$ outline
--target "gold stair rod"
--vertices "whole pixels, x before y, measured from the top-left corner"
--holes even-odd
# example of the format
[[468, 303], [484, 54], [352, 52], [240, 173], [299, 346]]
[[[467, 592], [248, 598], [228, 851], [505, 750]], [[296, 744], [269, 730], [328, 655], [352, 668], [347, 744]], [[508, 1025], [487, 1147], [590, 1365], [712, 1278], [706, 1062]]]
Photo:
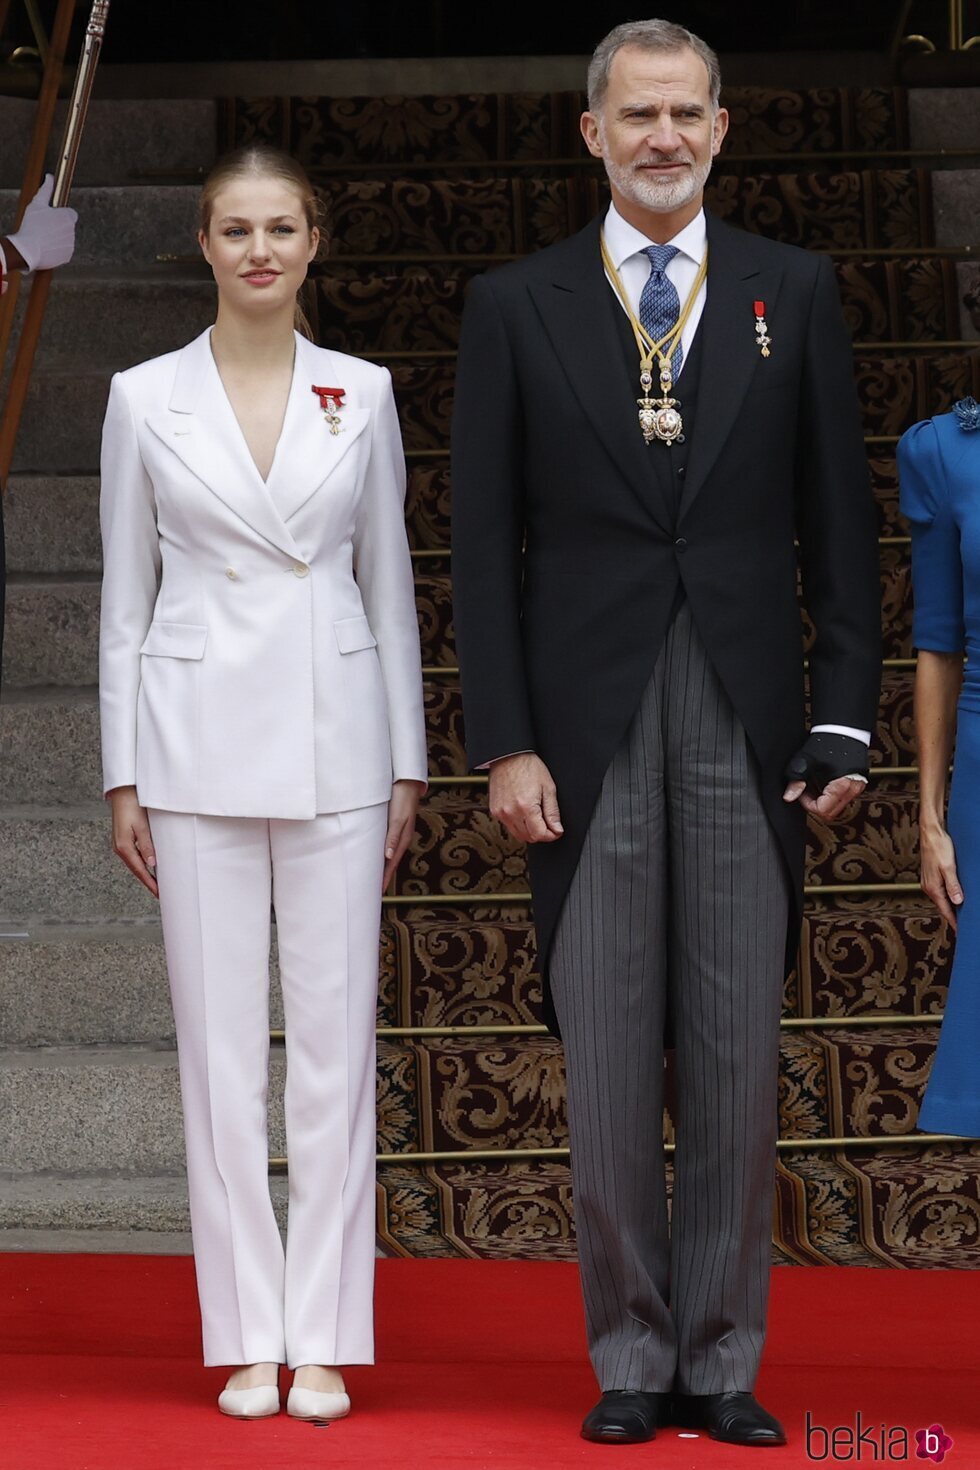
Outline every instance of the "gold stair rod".
[[[508, 1037], [523, 1038], [546, 1037], [551, 1035], [546, 1026], [539, 1024], [507, 1024], [503, 1023], [466, 1026], [380, 1026], [376, 1028], [377, 1039], [461, 1039], [487, 1037]], [[780, 1022], [781, 1030], [802, 1030], [845, 1029], [871, 1027], [939, 1026], [942, 1022], [942, 1014], [928, 1014], [902, 1015], [891, 1013], [881, 1016], [864, 1013], [851, 1017], [783, 1017]], [[286, 1036], [284, 1029], [271, 1029], [270, 1042], [284, 1044]]]
[[[531, 904], [532, 894], [526, 891], [477, 893], [468, 891], [456, 894], [437, 893], [385, 895], [381, 901], [385, 907], [411, 907], [434, 906], [490, 907], [523, 906]], [[805, 885], [804, 896], [811, 898], [842, 896], [861, 896], [912, 893], [921, 894], [920, 884], [911, 882], [882, 882], [811, 885]]]
[[[399, 1154], [376, 1153], [377, 1166], [424, 1165], [447, 1163], [507, 1163], [527, 1161], [563, 1162], [569, 1160], [568, 1148], [536, 1148], [532, 1149], [496, 1149], [422, 1152]], [[811, 1152], [859, 1147], [923, 1147], [945, 1144], [966, 1145], [975, 1141], [955, 1135], [917, 1133], [891, 1136], [848, 1136], [777, 1140], [778, 1152], [806, 1151]], [[284, 1157], [269, 1158], [270, 1171], [281, 1173], [288, 1171], [288, 1160]], [[664, 1152], [675, 1152], [676, 1144], [664, 1143]]]

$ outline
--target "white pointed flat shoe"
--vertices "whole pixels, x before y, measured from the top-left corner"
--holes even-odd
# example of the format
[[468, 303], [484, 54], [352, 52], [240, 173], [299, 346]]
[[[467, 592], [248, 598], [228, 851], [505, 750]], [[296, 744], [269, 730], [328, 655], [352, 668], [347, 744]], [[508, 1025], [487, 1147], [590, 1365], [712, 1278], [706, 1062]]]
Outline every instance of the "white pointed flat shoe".
[[280, 1408], [279, 1390], [277, 1386], [266, 1385], [251, 1388], [235, 1390], [226, 1388], [219, 1396], [217, 1401], [219, 1409], [224, 1414], [242, 1419], [256, 1419], [278, 1415]]
[[319, 1392], [294, 1385], [289, 1390], [287, 1402], [287, 1414], [297, 1419], [327, 1421], [341, 1418], [349, 1414], [351, 1407], [350, 1398], [346, 1392]]

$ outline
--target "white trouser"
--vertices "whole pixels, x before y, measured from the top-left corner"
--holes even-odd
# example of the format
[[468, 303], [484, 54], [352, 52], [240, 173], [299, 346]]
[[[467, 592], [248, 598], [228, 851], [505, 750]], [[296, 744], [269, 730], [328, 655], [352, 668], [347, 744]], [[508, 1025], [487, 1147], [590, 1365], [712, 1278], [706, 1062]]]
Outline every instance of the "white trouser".
[[[387, 804], [300, 820], [211, 817], [152, 809], [149, 815], [157, 862], [163, 928], [175, 1018], [185, 1127], [190, 1206], [206, 1365], [275, 1362], [328, 1365], [373, 1362], [376, 1009], [382, 873]], [[267, 1103], [268, 1099], [270, 902], [275, 905], [287, 1041], [286, 1121], [289, 1167], [288, 1245], [283, 1252], [268, 1189]]]

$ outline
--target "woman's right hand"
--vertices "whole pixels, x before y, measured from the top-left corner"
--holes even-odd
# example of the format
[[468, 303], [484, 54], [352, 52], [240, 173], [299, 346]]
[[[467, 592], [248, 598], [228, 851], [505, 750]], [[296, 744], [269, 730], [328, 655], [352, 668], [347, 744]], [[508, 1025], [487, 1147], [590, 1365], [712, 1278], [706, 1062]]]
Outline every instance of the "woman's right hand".
[[133, 873], [156, 898], [160, 895], [154, 871], [155, 855], [146, 811], [139, 803], [135, 786], [117, 787], [108, 793], [112, 809], [112, 848]]
[[924, 830], [920, 835], [921, 857], [921, 887], [955, 931], [957, 926], [955, 908], [962, 904], [964, 895], [958, 879], [953, 842], [946, 830], [942, 828], [933, 833]]

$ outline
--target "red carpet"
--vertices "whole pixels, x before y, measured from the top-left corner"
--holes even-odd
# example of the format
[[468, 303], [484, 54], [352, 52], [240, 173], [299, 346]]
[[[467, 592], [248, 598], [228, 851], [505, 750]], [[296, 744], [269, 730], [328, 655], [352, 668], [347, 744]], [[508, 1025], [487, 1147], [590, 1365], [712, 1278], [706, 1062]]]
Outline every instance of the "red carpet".
[[[295, 1470], [321, 1464], [342, 1467], [506, 1467], [510, 1470], [561, 1470], [572, 1466], [657, 1467], [723, 1470], [758, 1462], [759, 1453], [662, 1431], [653, 1445], [617, 1449], [587, 1445], [577, 1437], [578, 1423], [596, 1395], [586, 1360], [576, 1270], [564, 1264], [392, 1260], [378, 1263], [378, 1368], [349, 1370], [348, 1381], [356, 1408], [348, 1420], [324, 1429], [280, 1418], [249, 1424], [227, 1420], [213, 1406], [224, 1374], [200, 1368], [192, 1263], [186, 1258], [24, 1255], [0, 1255], [0, 1464], [7, 1470]], [[939, 1423], [954, 1442], [943, 1462], [948, 1470], [980, 1468], [980, 1345], [977, 1332], [980, 1273], [784, 1267], [774, 1272], [770, 1340], [759, 1392], [790, 1432], [790, 1446], [764, 1454], [765, 1467], [939, 1463], [916, 1458], [915, 1430]], [[807, 1409], [813, 1425], [837, 1431], [836, 1441], [806, 1430]]]

